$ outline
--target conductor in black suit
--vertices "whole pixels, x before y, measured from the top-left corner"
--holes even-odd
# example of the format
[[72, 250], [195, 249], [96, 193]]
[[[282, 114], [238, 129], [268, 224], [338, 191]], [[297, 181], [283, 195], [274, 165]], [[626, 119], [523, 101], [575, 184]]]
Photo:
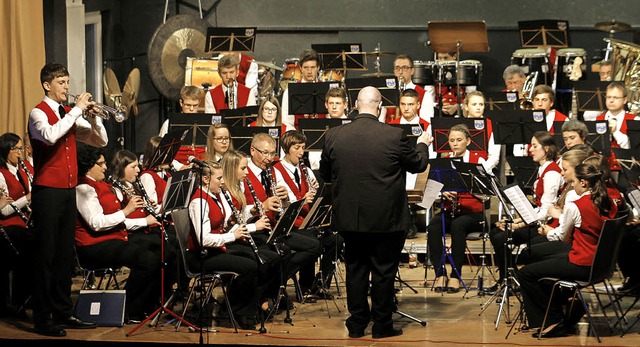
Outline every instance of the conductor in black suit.
[[[346, 322], [350, 337], [363, 337], [369, 321], [373, 319], [372, 336], [378, 338], [401, 335], [403, 330], [393, 328], [392, 314], [394, 310], [394, 281], [405, 239], [405, 231], [410, 222], [405, 182], [406, 172], [418, 173], [426, 170], [428, 159], [427, 145], [431, 140], [427, 134], [420, 137], [414, 151], [409, 139], [402, 130], [379, 122], [378, 117], [382, 105], [380, 92], [375, 87], [365, 87], [360, 92], [356, 103], [359, 113], [351, 123], [329, 129], [326, 133], [320, 166], [320, 174], [326, 182], [332, 182], [333, 196], [333, 210], [332, 227], [342, 235], [345, 241], [346, 283], [348, 309], [351, 315]], [[371, 310], [367, 301], [370, 275], [371, 279]]]

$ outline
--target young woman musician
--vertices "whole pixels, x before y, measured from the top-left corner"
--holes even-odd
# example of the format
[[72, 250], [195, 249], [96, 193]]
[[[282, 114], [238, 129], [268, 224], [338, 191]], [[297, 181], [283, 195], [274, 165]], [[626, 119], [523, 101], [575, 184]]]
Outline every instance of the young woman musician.
[[159, 136], [153, 136], [146, 145], [143, 154], [143, 162], [142, 164], [143, 170], [140, 176], [140, 181], [150, 200], [156, 202], [156, 213], [160, 213], [162, 201], [167, 184], [167, 180], [171, 175], [169, 171], [169, 164], [161, 165], [154, 168], [149, 167], [151, 159], [159, 144], [162, 138]]
[[[464, 261], [464, 255], [466, 243], [466, 234], [473, 232], [481, 232], [484, 206], [482, 201], [468, 192], [442, 192], [442, 198], [446, 200], [445, 205], [445, 210], [434, 215], [428, 224], [428, 244], [431, 263], [433, 264], [436, 277], [434, 284], [434, 291], [439, 292], [457, 293], [460, 289], [460, 278]], [[471, 135], [466, 125], [458, 124], [451, 128], [448, 135], [449, 143], [452, 152], [448, 153], [447, 157], [456, 158], [462, 158], [463, 162], [478, 164], [482, 157], [477, 153], [468, 152], [467, 147], [471, 141]], [[440, 260], [447, 262], [442, 258], [443, 252], [443, 232], [450, 235], [453, 264], [450, 278], [447, 278], [446, 270]]]
[[[32, 292], [33, 284], [33, 264], [35, 245], [34, 233], [27, 226], [30, 214], [29, 205], [31, 198], [31, 182], [33, 175], [33, 169], [29, 163], [23, 160], [23, 140], [15, 133], [5, 133], [0, 138], [0, 194], [3, 198], [8, 199], [10, 203], [0, 209], [0, 225], [4, 230], [4, 236], [0, 236], [1, 251], [3, 255], [0, 267], [0, 312], [4, 311], [7, 303], [6, 299], [11, 298], [10, 304], [20, 307]], [[9, 281], [9, 272], [13, 270], [13, 282]], [[8, 294], [12, 292], [12, 297]]]
[[214, 161], [219, 162], [226, 151], [233, 148], [233, 144], [228, 126], [223, 123], [214, 123], [209, 127], [207, 135], [207, 147], [203, 158], [208, 161]]
[[[539, 279], [545, 277], [555, 277], [574, 280], [584, 281], [588, 279], [597, 244], [604, 221], [616, 217], [617, 207], [610, 198], [602, 178], [603, 174], [599, 167], [589, 164], [580, 164], [575, 167], [575, 178], [572, 184], [575, 191], [579, 198], [572, 202], [568, 202], [563, 215], [565, 222], [564, 227], [572, 234], [573, 240], [571, 249], [555, 257], [526, 265], [516, 273], [522, 290], [525, 310], [530, 327], [540, 328], [548, 305], [550, 293], [549, 288], [545, 287], [539, 283]], [[534, 338], [541, 334], [546, 337], [554, 337], [569, 334], [582, 315], [582, 303], [576, 302], [573, 306], [574, 311], [566, 318], [564, 313], [561, 300], [551, 303], [547, 319], [548, 325], [534, 334]]]
[[283, 134], [289, 130], [293, 130], [296, 128], [291, 128], [285, 124], [282, 123], [281, 118], [281, 111], [280, 104], [276, 97], [270, 97], [263, 100], [262, 101], [259, 106], [258, 115], [255, 121], [249, 124], [250, 127], [258, 126], [259, 127], [270, 127], [281, 126], [281, 134]]
[[134, 195], [123, 208], [121, 201], [113, 191], [111, 185], [104, 181], [107, 167], [102, 151], [89, 145], [79, 144], [77, 156], [78, 162], [78, 172], [82, 175], [76, 188], [78, 215], [75, 231], [75, 244], [79, 262], [83, 267], [92, 269], [127, 266], [130, 270], [126, 284], [126, 320], [130, 322], [140, 321], [156, 308], [160, 293], [160, 264], [158, 255], [145, 246], [130, 238], [125, 228], [126, 224], [149, 224], [156, 221], [152, 216], [145, 217], [143, 221], [132, 219], [133, 212], [144, 205], [143, 198]]
[[479, 154], [482, 159], [480, 163], [482, 163], [486, 170], [491, 171], [498, 165], [501, 149], [501, 145], [495, 143], [493, 132], [492, 123], [490, 119], [484, 117], [485, 103], [485, 98], [483, 93], [479, 91], [471, 91], [466, 96], [463, 103], [463, 113], [466, 118], [485, 118], [485, 134], [486, 152]]
[[[560, 168], [556, 162], [558, 150], [552, 135], [545, 131], [537, 131], [532, 137], [529, 150], [534, 162], [538, 164], [538, 175], [533, 185], [534, 195], [538, 220], [546, 224], [548, 218], [547, 213], [559, 195], [559, 191], [563, 184], [563, 180]], [[506, 236], [504, 219], [496, 223], [496, 227], [490, 233], [490, 239], [495, 252], [495, 260], [498, 267], [500, 276], [498, 282], [494, 286], [487, 288], [485, 292], [491, 293], [498, 289], [500, 282], [506, 277], [505, 256], [505, 244]], [[536, 225], [528, 225], [520, 219], [515, 219], [511, 225], [512, 232], [512, 241], [514, 245], [528, 244], [530, 245], [547, 241], [546, 237], [538, 233]], [[527, 251], [520, 254], [520, 259], [525, 258], [529, 252]]]

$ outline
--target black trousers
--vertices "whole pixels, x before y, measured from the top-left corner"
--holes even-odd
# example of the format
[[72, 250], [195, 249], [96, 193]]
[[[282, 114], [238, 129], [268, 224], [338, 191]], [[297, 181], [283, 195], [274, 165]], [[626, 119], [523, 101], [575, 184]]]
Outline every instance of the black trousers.
[[[321, 245], [320, 268], [324, 278], [323, 277], [324, 282], [327, 287], [330, 285], [331, 279], [330, 275], [334, 272], [334, 262], [336, 257], [341, 255], [343, 247], [343, 239], [336, 233], [315, 229], [307, 229], [305, 230], [299, 230], [298, 232], [310, 237], [314, 237], [318, 239]], [[319, 280], [319, 272], [316, 276], [315, 269], [315, 261], [302, 266], [299, 271], [299, 283], [303, 291], [313, 289], [314, 281]], [[319, 282], [314, 284], [319, 286]]]
[[[304, 264], [314, 263], [321, 253], [321, 246], [319, 240], [314, 236], [309, 236], [294, 230], [290, 235], [280, 239], [277, 246], [282, 254], [283, 270], [283, 280], [285, 284]], [[260, 246], [266, 244], [268, 236], [264, 233], [254, 233], [253, 236], [256, 243]]]
[[[386, 330], [393, 326], [392, 314], [395, 310], [394, 297], [394, 282], [400, 259], [400, 255], [404, 242], [405, 231], [383, 233], [363, 232], [340, 232], [345, 242], [346, 281], [347, 303], [350, 314], [346, 324], [350, 331], [365, 330], [370, 320], [373, 320], [375, 330]], [[371, 309], [368, 302], [369, 279], [371, 277]]]
[[[451, 240], [451, 251], [453, 262], [452, 267], [455, 265], [457, 272], [452, 269], [451, 274], [451, 278], [459, 278], [459, 274], [461, 274], [464, 261], [467, 234], [473, 232], [482, 232], [482, 224], [480, 224], [484, 217], [482, 213], [470, 213], [461, 215], [452, 220], [451, 213], [444, 213], [444, 230], [449, 236]], [[447, 276], [446, 268], [443, 266], [446, 262], [446, 258], [442, 259], [443, 253], [443, 234], [442, 213], [437, 213], [430, 220], [428, 226], [428, 242], [430, 260], [433, 265], [436, 276]]]
[[35, 279], [33, 317], [35, 326], [44, 324], [52, 319], [65, 319], [73, 314], [73, 304], [71, 298], [72, 277], [75, 264], [74, 244], [75, 226], [77, 214], [75, 188], [55, 188], [35, 186], [32, 191], [32, 219], [34, 223], [36, 236]]
[[131, 240], [127, 241], [121, 240], [109, 240], [93, 245], [76, 247], [79, 261], [82, 267], [87, 269], [114, 268], [125, 266], [130, 269], [125, 288], [126, 292], [126, 313], [127, 317], [138, 319], [143, 318], [158, 307], [160, 295], [160, 259], [157, 254], [143, 245]]
[[[159, 227], [152, 229], [153, 231], [149, 233], [144, 232], [140, 230], [129, 233], [129, 241], [135, 243], [152, 252], [155, 256], [158, 263], [165, 264], [165, 282], [163, 283], [165, 291], [165, 298], [168, 298], [171, 294], [173, 290], [173, 285], [178, 281], [178, 274], [176, 270], [178, 262], [178, 252], [170, 240], [166, 240]], [[164, 242], [164, 260], [162, 256], [162, 242]], [[174, 242], [178, 242], [176, 238]]]
[[640, 268], [638, 265], [638, 261], [640, 258], [640, 226], [629, 227], [628, 229], [623, 237], [618, 258], [618, 264], [622, 273], [628, 280], [629, 284], [634, 285], [640, 283]]
[[[13, 305], [19, 307], [24, 304], [28, 297], [33, 294], [34, 286], [34, 276], [33, 276], [35, 249], [35, 236], [29, 229], [18, 226], [10, 226], [4, 228], [12, 244], [17, 250], [19, 254], [16, 255], [14, 250], [4, 238], [0, 236], [0, 313], [4, 310], [7, 305]], [[13, 282], [9, 282], [9, 273], [12, 272]], [[9, 297], [9, 293], [12, 293], [12, 297]]]
[[[531, 328], [536, 328], [541, 327], [551, 292], [551, 283], [540, 283], [538, 280], [544, 277], [555, 277], [563, 279], [578, 280], [588, 280], [590, 269], [588, 266], [580, 266], [569, 262], [568, 256], [568, 252], [557, 254], [551, 258], [523, 266], [516, 274], [518, 280], [522, 291], [525, 311]], [[564, 316], [562, 306], [566, 301], [566, 297], [559, 294], [556, 289], [555, 299], [550, 308], [549, 314], [546, 326], [559, 322]]]
[[[495, 262], [499, 269], [499, 281], [503, 280], [506, 276], [505, 259], [505, 243], [507, 236], [506, 232], [501, 230], [498, 228], [493, 228], [489, 234], [491, 243], [494, 249], [494, 256]], [[516, 246], [517, 245], [528, 244], [532, 245], [548, 241], [546, 236], [540, 235], [537, 231], [537, 226], [531, 225], [517, 229], [512, 232], [512, 245]], [[525, 249], [520, 253], [519, 262], [525, 264], [529, 262], [529, 250]], [[509, 260], [509, 264], [515, 267], [512, 256]], [[512, 254], [511, 250], [508, 250], [508, 254]]]
[[226, 245], [227, 253], [244, 257], [250, 259], [256, 260], [258, 267], [257, 282], [256, 286], [257, 290], [256, 294], [259, 299], [271, 298], [274, 299], [277, 297], [281, 276], [281, 258], [279, 254], [273, 250], [267, 245], [258, 246], [258, 253], [265, 264], [260, 264], [252, 247], [247, 243], [237, 241]]

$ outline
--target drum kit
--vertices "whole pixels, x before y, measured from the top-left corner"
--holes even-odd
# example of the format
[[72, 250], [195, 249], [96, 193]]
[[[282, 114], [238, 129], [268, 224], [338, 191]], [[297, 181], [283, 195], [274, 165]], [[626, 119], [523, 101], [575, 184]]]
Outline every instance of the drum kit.
[[[426, 61], [414, 60], [414, 67], [415, 71], [412, 77], [412, 82], [420, 86], [431, 85], [436, 85], [441, 81], [443, 85], [452, 87], [457, 85], [464, 86], [480, 85], [482, 74], [482, 63], [476, 60], [463, 60], [458, 62], [454, 61]], [[458, 66], [456, 70], [456, 62]]]

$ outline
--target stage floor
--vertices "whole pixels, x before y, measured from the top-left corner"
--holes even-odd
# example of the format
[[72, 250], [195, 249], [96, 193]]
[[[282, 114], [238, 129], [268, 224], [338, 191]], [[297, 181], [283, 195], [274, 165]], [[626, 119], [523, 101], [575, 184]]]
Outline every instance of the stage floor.
[[[441, 346], [463, 345], [470, 346], [496, 345], [513, 346], [640, 346], [640, 324], [636, 325], [627, 335], [620, 339], [620, 332], [611, 333], [600, 311], [594, 309], [597, 329], [603, 340], [600, 345], [594, 336], [587, 336], [587, 323], [583, 320], [579, 325], [579, 335], [560, 338], [536, 340], [528, 333], [514, 331], [505, 339], [511, 324], [507, 324], [507, 320], [514, 321], [519, 309], [519, 302], [512, 298], [509, 318], [502, 314], [496, 330], [495, 324], [499, 305], [493, 301], [481, 315], [481, 307], [490, 297], [477, 296], [476, 281], [470, 282], [476, 273], [477, 266], [465, 266], [463, 270], [463, 280], [472, 287], [465, 296], [464, 290], [456, 294], [439, 294], [432, 291], [430, 287], [433, 280], [433, 271], [429, 268], [426, 289], [424, 285], [424, 267], [410, 268], [404, 263], [400, 270], [400, 278], [414, 289], [416, 294], [406, 285], [402, 285], [398, 294], [399, 310], [427, 323], [426, 327], [398, 314], [394, 315], [396, 326], [405, 329], [402, 336], [384, 339], [371, 339], [371, 326], [366, 331], [369, 335], [359, 339], [349, 339], [344, 323], [348, 315], [343, 279], [339, 279], [342, 295], [333, 302], [320, 300], [316, 303], [295, 304], [296, 310], [292, 312], [292, 325], [283, 323], [284, 313], [276, 316], [274, 320], [266, 325], [268, 333], [260, 334], [255, 331], [241, 331], [237, 334], [227, 328], [219, 328], [219, 332], [198, 333], [190, 331], [183, 325], [177, 333], [172, 325], [163, 325], [169, 319], [165, 314], [157, 327], [143, 326], [131, 335], [127, 336], [137, 325], [126, 325], [121, 328], [109, 328], [105, 327], [89, 330], [69, 330], [66, 338], [48, 338], [32, 333], [32, 323], [11, 319], [0, 319], [0, 340], [3, 346], [31, 345], [62, 346], [142, 345], [198, 344], [201, 337], [203, 343], [237, 345], [335, 346], [409, 346], [425, 344]], [[424, 242], [424, 233], [412, 241], [421, 246]], [[631, 323], [640, 311], [640, 307], [629, 315]], [[591, 308], [596, 306], [595, 296], [589, 295]], [[487, 272], [484, 283], [493, 284]], [[616, 272], [614, 284], [619, 284], [620, 280]], [[627, 306], [634, 300], [626, 299], [623, 304]], [[330, 290], [336, 295], [336, 289], [334, 285]]]

